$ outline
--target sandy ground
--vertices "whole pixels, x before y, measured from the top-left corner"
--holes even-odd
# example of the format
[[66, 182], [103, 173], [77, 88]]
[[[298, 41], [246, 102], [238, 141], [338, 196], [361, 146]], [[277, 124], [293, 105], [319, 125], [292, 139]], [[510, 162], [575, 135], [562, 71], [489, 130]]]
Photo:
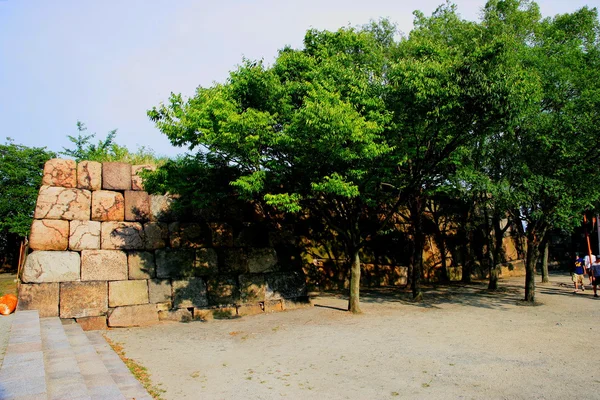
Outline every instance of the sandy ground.
[[321, 296], [314, 299], [315, 307], [273, 314], [210, 322], [172, 323], [146, 328], [112, 330], [106, 333], [113, 340], [123, 344], [127, 355], [148, 368], [153, 383], [164, 390], [163, 399], [385, 399], [408, 398], [447, 399], [567, 399], [600, 398], [600, 369], [598, 351], [589, 344], [600, 342], [600, 301], [592, 297], [591, 290], [575, 295], [568, 275], [551, 276], [553, 283], [537, 287], [537, 298], [543, 305], [533, 307], [519, 305], [524, 278], [504, 279], [500, 293], [488, 294], [485, 284], [429, 288], [423, 305], [407, 302], [408, 294], [391, 291], [365, 291], [362, 300], [363, 315], [354, 316], [340, 310], [346, 307], [346, 300], [339, 296]]

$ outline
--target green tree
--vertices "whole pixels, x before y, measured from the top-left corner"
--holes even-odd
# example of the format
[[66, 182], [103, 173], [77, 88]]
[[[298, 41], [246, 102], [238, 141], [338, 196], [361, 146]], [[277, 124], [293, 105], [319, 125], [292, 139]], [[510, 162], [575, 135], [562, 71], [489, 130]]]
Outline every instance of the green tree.
[[159, 165], [166, 161], [166, 157], [157, 156], [153, 150], [144, 146], [139, 147], [135, 152], [130, 151], [127, 147], [117, 144], [115, 140], [117, 133], [116, 129], [109, 132], [104, 140], [99, 140], [97, 144], [92, 143], [92, 139], [95, 138], [96, 134], [86, 134], [87, 128], [84, 123], [77, 121], [78, 136], [67, 135], [68, 139], [75, 147], [71, 149], [64, 148], [59, 154], [71, 157], [77, 161], [118, 162], [124, 162], [132, 164], [152, 164]]
[[324, 220], [345, 246], [351, 265], [350, 311], [359, 313], [360, 250], [377, 228], [367, 229], [366, 211], [386, 202], [381, 200], [388, 195], [380, 187], [381, 166], [390, 165], [385, 159], [393, 149], [385, 142], [385, 127], [391, 118], [382, 98], [387, 47], [393, 43], [394, 28], [386, 21], [360, 29], [345, 28], [335, 32], [309, 30], [305, 37], [303, 50], [283, 49], [272, 67], [265, 67], [262, 62], [245, 61], [229, 78], [225, 84], [218, 84], [210, 88], [199, 88], [195, 96], [185, 102], [180, 95], [172, 95], [168, 104], [149, 110], [148, 115], [175, 145], [186, 145], [191, 149], [198, 147], [223, 163], [237, 168], [240, 175], [230, 183], [241, 199], [262, 201], [268, 206], [290, 213], [305, 211]]
[[570, 230], [580, 223], [580, 215], [587, 209], [591, 209], [598, 200], [600, 192], [590, 187], [600, 179], [600, 137], [598, 130], [600, 119], [600, 28], [596, 9], [584, 8], [571, 14], [560, 15], [540, 21], [533, 36], [527, 38], [525, 57], [531, 68], [538, 75], [541, 89], [541, 97], [535, 113], [530, 113], [514, 132], [515, 148], [511, 162], [511, 186], [520, 206], [515, 212], [516, 216], [526, 224], [527, 246], [525, 300], [531, 302], [535, 301], [535, 269], [542, 245], [549, 231], [556, 228]]
[[[521, 70], [512, 65], [511, 48], [500, 38], [487, 34], [485, 25], [460, 19], [454, 4], [446, 3], [428, 17], [416, 11], [415, 28], [408, 39], [401, 42], [389, 71], [386, 98], [388, 108], [393, 114], [393, 122], [388, 141], [394, 148], [395, 174], [389, 178], [400, 191], [406, 202], [414, 240], [411, 287], [414, 299], [421, 299], [420, 279], [422, 274], [425, 237], [423, 229], [423, 217], [428, 198], [449, 185], [453, 172], [462, 167], [462, 153], [504, 125], [510, 117], [510, 111], [521, 103], [525, 94], [520, 91]], [[469, 272], [463, 261], [464, 277]]]
[[46, 161], [57, 156], [45, 148], [32, 148], [16, 144], [8, 137], [6, 142], [0, 146], [0, 251], [5, 259], [13, 255], [19, 242], [28, 236], [32, 222], [33, 214], [43, 174], [43, 168]]

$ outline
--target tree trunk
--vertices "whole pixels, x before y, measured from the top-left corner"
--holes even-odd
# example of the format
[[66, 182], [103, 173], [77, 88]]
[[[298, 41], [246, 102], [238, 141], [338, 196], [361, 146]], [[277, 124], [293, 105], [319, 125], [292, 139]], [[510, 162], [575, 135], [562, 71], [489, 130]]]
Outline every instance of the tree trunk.
[[502, 262], [501, 258], [501, 254], [503, 254], [503, 246], [504, 230], [500, 227], [501, 220], [498, 215], [494, 215], [492, 221], [494, 232], [494, 244], [492, 254], [492, 265], [490, 271], [490, 278], [488, 288], [490, 290], [498, 290], [499, 269], [498, 265]]
[[422, 223], [423, 199], [420, 195], [416, 195], [410, 203], [410, 211], [413, 228], [413, 240], [414, 244], [413, 251], [413, 264], [411, 284], [412, 295], [414, 301], [421, 301], [423, 297], [420, 285], [420, 281], [423, 268], [423, 252], [425, 237], [423, 230]]
[[468, 232], [465, 236], [465, 241], [463, 245], [463, 256], [462, 275], [461, 282], [466, 283], [471, 283], [472, 268], [473, 264], [474, 257], [472, 247], [472, 237]]
[[549, 251], [549, 240], [544, 240], [543, 249], [544, 249], [543, 253], [542, 262], [542, 283], [549, 283], [548, 263]]
[[535, 303], [535, 270], [539, 254], [540, 241], [538, 236], [534, 229], [533, 231], [527, 233], [527, 242], [526, 265], [525, 294], [525, 301], [532, 303]]
[[351, 269], [350, 292], [348, 307], [348, 310], [353, 313], [357, 314], [361, 313], [360, 306], [360, 300], [359, 296], [360, 290], [360, 283], [361, 269], [359, 251], [358, 247], [351, 250], [350, 258], [351, 256]]

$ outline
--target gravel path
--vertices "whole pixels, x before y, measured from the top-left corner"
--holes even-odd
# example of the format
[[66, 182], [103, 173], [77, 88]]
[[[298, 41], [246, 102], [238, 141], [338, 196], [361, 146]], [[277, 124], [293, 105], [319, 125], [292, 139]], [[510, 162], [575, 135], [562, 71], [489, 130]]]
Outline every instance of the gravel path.
[[404, 398], [572, 399], [596, 397], [600, 387], [600, 373], [595, 349], [589, 346], [599, 332], [600, 301], [592, 297], [591, 289], [574, 296], [568, 275], [552, 276], [552, 284], [537, 287], [537, 298], [543, 305], [535, 307], [517, 305], [522, 295], [523, 278], [513, 278], [502, 282], [502, 291], [490, 295], [483, 284], [428, 289], [425, 304], [416, 305], [405, 301], [408, 295], [382, 291], [365, 292], [362, 301], [363, 315], [354, 316], [339, 310], [346, 306], [346, 300], [335, 296], [317, 297], [313, 308], [225, 321], [166, 324], [148, 328], [111, 330], [107, 334], [112, 340], [122, 343], [128, 356], [148, 368], [153, 383], [165, 390], [163, 399], [280, 399], [389, 399]]

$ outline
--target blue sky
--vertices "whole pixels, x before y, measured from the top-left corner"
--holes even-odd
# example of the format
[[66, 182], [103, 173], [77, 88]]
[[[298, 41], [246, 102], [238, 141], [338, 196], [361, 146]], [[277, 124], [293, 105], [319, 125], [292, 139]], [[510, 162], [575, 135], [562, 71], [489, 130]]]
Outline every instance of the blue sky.
[[[222, 82], [243, 57], [271, 62], [279, 49], [287, 45], [300, 48], [305, 31], [310, 28], [335, 30], [342, 26], [363, 24], [372, 19], [387, 17], [398, 24], [400, 30], [408, 34], [412, 27], [412, 11], [418, 9], [429, 15], [443, 0], [404, 1], [400, 0], [319, 0], [286, 1], [278, 0], [166, 1], [116, 0], [74, 1], [51, 0], [0, 0], [0, 141], [7, 136], [26, 146], [44, 146], [56, 151], [70, 145], [66, 135], [76, 135], [76, 121], [82, 121], [102, 139], [110, 129], [118, 129], [117, 142], [133, 150], [142, 145], [150, 147], [160, 154], [172, 156], [185, 150], [173, 147], [146, 117], [146, 110], [166, 100], [171, 92], [192, 95], [197, 86], [209, 86], [214, 82]], [[573, 11], [583, 6], [600, 7], [600, 0], [539, 0], [544, 17]], [[485, 0], [455, 0], [459, 11], [465, 19], [476, 20]]]

